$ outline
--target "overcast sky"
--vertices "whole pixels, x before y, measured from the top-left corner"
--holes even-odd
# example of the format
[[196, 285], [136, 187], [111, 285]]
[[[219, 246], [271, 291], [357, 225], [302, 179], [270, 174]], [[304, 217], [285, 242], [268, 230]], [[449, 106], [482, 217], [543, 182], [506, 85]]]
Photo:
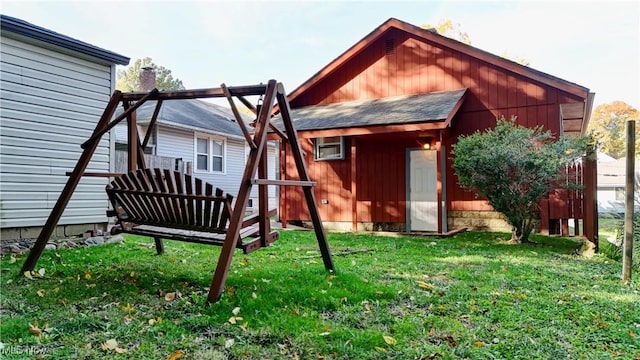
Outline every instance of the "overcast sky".
[[619, 99], [640, 109], [640, 1], [590, 1], [506, 1], [502, 2], [424, 1], [128, 1], [55, 1], [1, 0], [0, 12], [132, 58], [152, 57], [155, 63], [166, 67], [189, 88], [217, 87], [222, 83], [232, 86], [254, 84], [273, 79], [283, 82], [288, 92], [294, 89], [390, 17], [417, 25], [438, 23], [441, 19], [450, 18], [469, 34], [473, 46], [499, 55], [504, 53], [528, 59], [532, 68], [584, 86], [596, 93], [595, 105]]

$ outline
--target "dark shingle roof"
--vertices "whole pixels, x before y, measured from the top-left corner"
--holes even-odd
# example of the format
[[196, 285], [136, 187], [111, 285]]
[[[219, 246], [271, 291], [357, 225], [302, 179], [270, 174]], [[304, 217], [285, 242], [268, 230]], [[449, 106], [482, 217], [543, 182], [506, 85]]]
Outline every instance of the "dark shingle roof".
[[[295, 123], [296, 129], [301, 131], [308, 130], [321, 130], [343, 128], [413, 123], [446, 120], [467, 89], [459, 89], [459, 90], [436, 92], [414, 95], [388, 97], [370, 100], [363, 100], [324, 105], [310, 106], [291, 110], [291, 116]], [[277, 127], [282, 122], [279, 115], [274, 121]]]
[[10, 16], [0, 14], [0, 30], [10, 32], [41, 41], [64, 48], [120, 65], [129, 65], [130, 58], [98, 47], [50, 30]]
[[[169, 100], [163, 101], [161, 109], [158, 115], [157, 123], [187, 128], [191, 129], [210, 132], [241, 137], [243, 134], [230, 109], [204, 101], [196, 99], [181, 99], [179, 100]], [[144, 124], [150, 121], [156, 106], [156, 101], [148, 101], [136, 110], [137, 118], [139, 124]], [[123, 112], [120, 108], [118, 114]]]

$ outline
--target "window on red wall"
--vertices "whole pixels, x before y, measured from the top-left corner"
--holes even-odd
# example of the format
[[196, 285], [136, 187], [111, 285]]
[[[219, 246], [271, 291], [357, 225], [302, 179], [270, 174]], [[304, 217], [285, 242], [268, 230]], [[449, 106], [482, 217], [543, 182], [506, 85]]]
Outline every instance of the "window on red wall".
[[336, 136], [334, 137], [328, 137], [318, 138], [314, 139], [314, 160], [318, 161], [327, 160], [339, 160], [344, 159], [344, 138], [340, 136]]

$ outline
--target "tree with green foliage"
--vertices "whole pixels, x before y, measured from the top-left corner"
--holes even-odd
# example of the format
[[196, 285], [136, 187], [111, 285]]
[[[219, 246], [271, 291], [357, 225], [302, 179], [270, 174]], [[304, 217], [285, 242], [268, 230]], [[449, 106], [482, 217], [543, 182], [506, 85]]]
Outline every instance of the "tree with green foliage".
[[459, 23], [454, 24], [451, 19], [441, 19], [437, 25], [425, 24], [421, 25], [422, 28], [430, 29], [434, 29], [438, 34], [457, 40], [471, 46], [471, 40], [469, 36], [466, 32], [462, 31]]
[[117, 70], [117, 76], [116, 89], [124, 92], [139, 91], [140, 87], [140, 82], [139, 80], [140, 74], [145, 67], [151, 67], [156, 75], [156, 88], [160, 90], [184, 90], [185, 88], [181, 80], [173, 77], [171, 70], [159, 65], [155, 64], [149, 56], [143, 59], [138, 59], [131, 65], [121, 70]]
[[465, 190], [474, 191], [478, 197], [485, 197], [494, 210], [503, 214], [513, 229], [511, 243], [529, 243], [529, 236], [533, 230], [538, 211], [538, 202], [550, 191], [567, 183], [563, 176], [565, 166], [579, 160], [586, 152], [588, 142], [586, 137], [562, 137], [558, 140], [548, 131], [544, 132], [541, 127], [529, 128], [515, 124], [515, 116], [508, 120], [503, 117], [497, 119], [496, 128], [460, 136], [452, 151], [453, 168], [458, 178], [458, 182]]
[[[588, 127], [588, 132], [597, 142], [600, 151], [617, 159], [625, 156], [626, 152], [626, 122], [630, 120], [640, 120], [640, 111], [622, 101], [612, 101], [614, 102], [598, 105], [593, 112]], [[640, 126], [636, 126], [636, 148], [640, 148]]]

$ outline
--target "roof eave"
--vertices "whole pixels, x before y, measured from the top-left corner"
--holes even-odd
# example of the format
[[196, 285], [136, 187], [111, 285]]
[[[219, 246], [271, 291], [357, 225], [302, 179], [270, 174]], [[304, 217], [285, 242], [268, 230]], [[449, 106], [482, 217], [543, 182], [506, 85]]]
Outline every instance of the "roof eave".
[[[216, 131], [209, 129], [202, 128], [194, 126], [186, 125], [165, 120], [161, 119], [157, 119], [156, 124], [174, 128], [192, 130], [190, 131], [195, 131], [203, 133], [207, 133], [238, 140], [245, 140], [244, 136], [240, 135], [230, 134], [224, 132]], [[139, 121], [138, 123], [141, 125], [148, 125], [149, 121]]]
[[8, 32], [12, 33], [49, 44], [103, 60], [108, 62], [120, 65], [129, 65], [130, 58], [95, 46], [46, 29], [16, 18], [0, 14], [0, 28], [4, 36]]

